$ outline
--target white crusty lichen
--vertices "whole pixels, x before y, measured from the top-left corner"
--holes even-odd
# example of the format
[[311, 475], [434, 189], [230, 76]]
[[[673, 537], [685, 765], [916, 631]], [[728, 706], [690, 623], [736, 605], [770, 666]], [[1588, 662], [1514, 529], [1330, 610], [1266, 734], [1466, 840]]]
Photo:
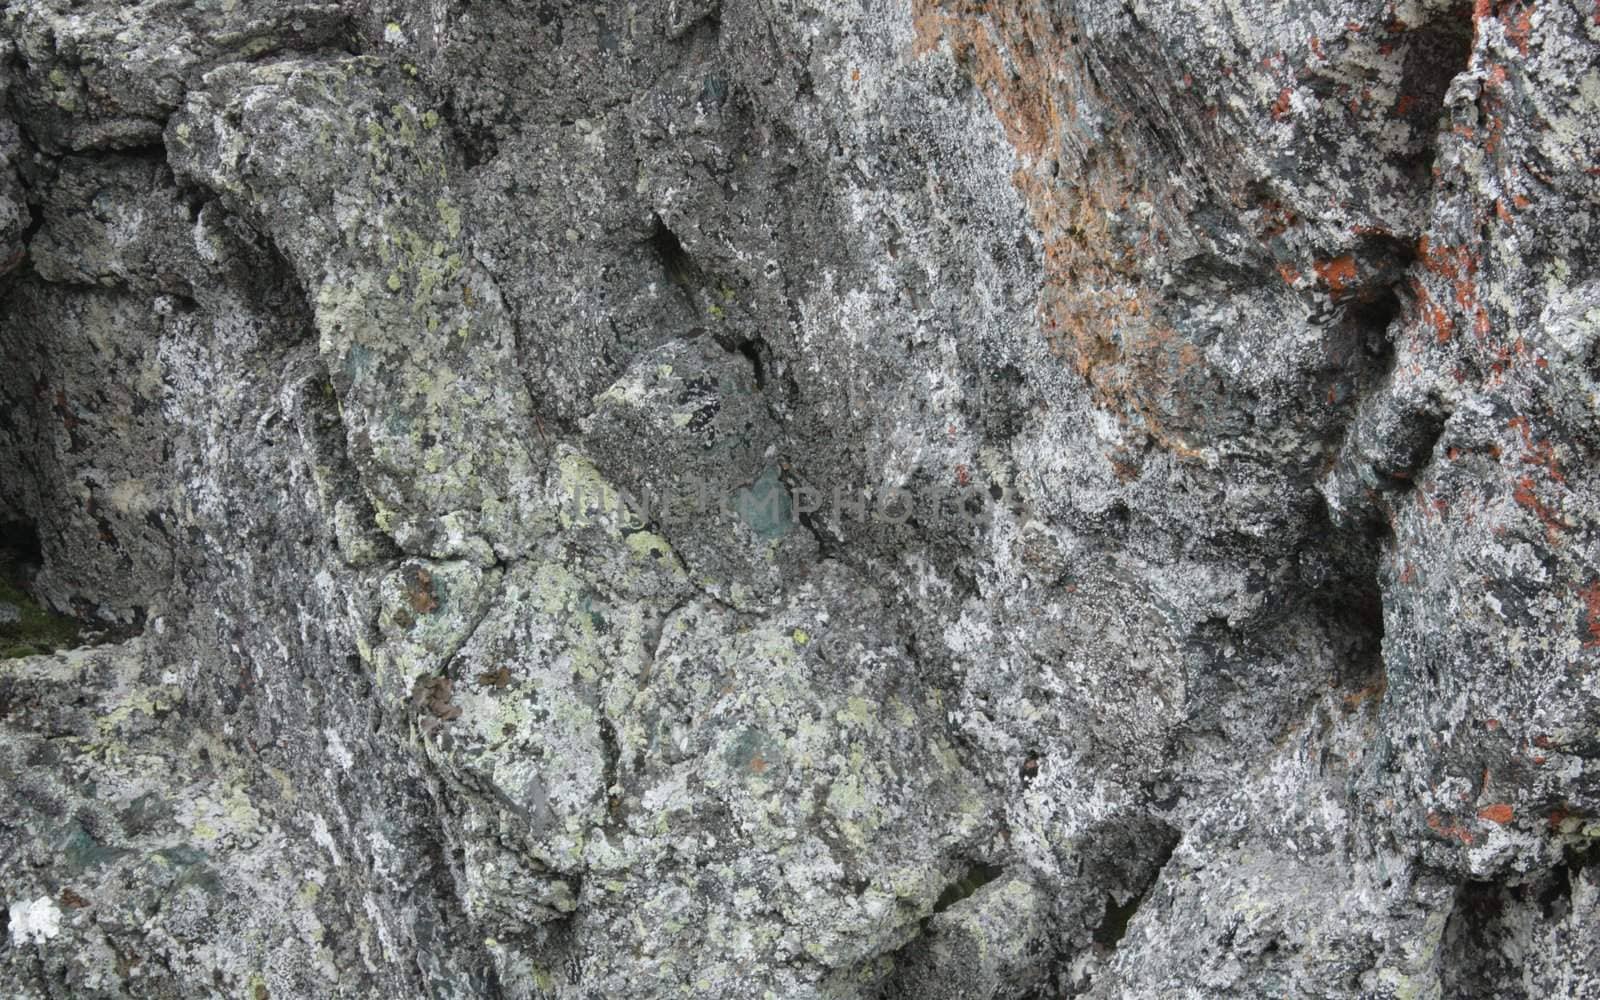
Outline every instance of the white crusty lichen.
[[61, 911], [49, 897], [42, 896], [33, 900], [23, 900], [11, 903], [8, 910], [10, 936], [14, 947], [29, 944], [39, 944], [57, 936], [60, 930]]

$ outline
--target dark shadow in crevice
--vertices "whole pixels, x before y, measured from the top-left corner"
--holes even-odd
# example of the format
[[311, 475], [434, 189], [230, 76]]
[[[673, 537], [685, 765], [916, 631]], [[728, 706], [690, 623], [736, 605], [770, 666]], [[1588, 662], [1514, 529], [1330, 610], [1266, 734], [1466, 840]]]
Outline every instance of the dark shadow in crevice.
[[653, 228], [648, 240], [648, 245], [669, 281], [682, 288], [692, 288], [702, 283], [702, 275], [699, 267], [683, 246], [678, 236], [669, 228], [658, 213], [653, 216]]
[[1104, 916], [1091, 935], [1095, 943], [1107, 949], [1114, 949], [1125, 936], [1130, 925], [1139, 910], [1148, 899], [1162, 872], [1170, 861], [1181, 838], [1175, 830], [1167, 827], [1167, 837], [1162, 841], [1158, 852], [1149, 862], [1143, 882], [1133, 887], [1131, 892], [1119, 902], [1115, 894], [1106, 894]]
[[946, 911], [961, 901], [969, 898], [984, 886], [999, 879], [1004, 872], [1003, 867], [982, 862], [974, 862], [961, 878], [947, 886], [935, 902], [932, 913], [938, 914]]
[[[475, 169], [495, 159], [499, 154], [499, 140], [492, 126], [467, 121], [466, 116], [457, 104], [454, 95], [446, 95], [440, 103], [441, 114], [449, 130], [453, 145], [461, 154], [463, 166], [468, 170]], [[571, 123], [563, 122], [564, 126]]]
[[1448, 10], [1436, 14], [1424, 25], [1401, 34], [1404, 53], [1398, 94], [1405, 95], [1396, 112], [1421, 139], [1403, 165], [1423, 187], [1431, 187], [1445, 97], [1451, 82], [1457, 75], [1468, 70], [1474, 41], [1473, 2], [1464, 0]]
[[43, 548], [36, 530], [31, 522], [13, 519], [0, 521], [0, 558], [23, 571], [36, 571], [43, 565]]
[[1458, 890], [1441, 942], [1439, 966], [1442, 992], [1445, 997], [1498, 996], [1500, 987], [1512, 986], [1520, 981], [1520, 970], [1510, 963], [1501, 947], [1508, 929], [1503, 920], [1510, 902], [1505, 888], [1498, 883], [1483, 881], [1467, 881]]
[[764, 389], [766, 385], [766, 366], [763, 357], [766, 346], [761, 340], [745, 340], [738, 344], [736, 350], [750, 362], [755, 383], [758, 390]]

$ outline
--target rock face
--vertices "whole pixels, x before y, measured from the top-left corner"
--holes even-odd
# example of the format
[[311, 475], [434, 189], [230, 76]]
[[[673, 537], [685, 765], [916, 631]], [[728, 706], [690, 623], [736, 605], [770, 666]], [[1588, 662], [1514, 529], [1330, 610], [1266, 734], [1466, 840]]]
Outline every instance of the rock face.
[[1600, 996], [1600, 30], [1594, 0], [861, 0], [650, 0], [640, 3], [8, 0], [0, 20], [0, 380], [0, 993], [15, 997], [471, 998], [1483, 998]]

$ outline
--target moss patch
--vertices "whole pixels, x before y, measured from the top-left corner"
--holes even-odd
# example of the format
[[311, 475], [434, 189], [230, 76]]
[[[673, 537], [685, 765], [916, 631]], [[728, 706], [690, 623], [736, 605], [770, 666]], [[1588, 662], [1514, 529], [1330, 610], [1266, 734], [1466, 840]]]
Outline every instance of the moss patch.
[[[0, 550], [0, 660], [52, 652], [81, 644], [81, 625], [72, 619], [55, 614], [44, 608], [24, 590], [22, 567]], [[9, 612], [13, 607], [16, 611], [15, 617]]]

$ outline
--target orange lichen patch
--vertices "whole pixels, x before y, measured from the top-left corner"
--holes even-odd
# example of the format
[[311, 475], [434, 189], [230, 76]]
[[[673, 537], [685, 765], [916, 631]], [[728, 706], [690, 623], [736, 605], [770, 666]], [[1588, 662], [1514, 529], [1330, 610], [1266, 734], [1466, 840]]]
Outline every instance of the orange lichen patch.
[[1418, 254], [1426, 269], [1431, 273], [1450, 280], [1454, 288], [1457, 305], [1465, 311], [1470, 311], [1476, 304], [1477, 294], [1475, 280], [1478, 269], [1478, 262], [1471, 250], [1465, 247], [1435, 246], [1427, 236], [1419, 241]]
[[1470, 847], [1474, 842], [1473, 834], [1469, 830], [1450, 819], [1435, 812], [1429, 812], [1427, 819], [1427, 825], [1434, 833], [1446, 839], [1454, 839]]
[[1328, 288], [1332, 295], [1339, 296], [1356, 283], [1358, 274], [1355, 258], [1349, 254], [1338, 258], [1314, 263], [1314, 269], [1319, 278]]
[[1433, 300], [1422, 283], [1413, 280], [1412, 286], [1416, 299], [1418, 315], [1422, 323], [1434, 332], [1436, 343], [1443, 344], [1449, 342], [1455, 333], [1455, 324], [1448, 311]]
[[[1522, 439], [1523, 450], [1519, 460], [1525, 465], [1536, 466], [1556, 488], [1561, 488], [1567, 481], [1554, 444], [1548, 440], [1536, 437], [1530, 419], [1525, 415], [1519, 415], [1507, 421], [1507, 427], [1518, 432]], [[1516, 479], [1512, 497], [1518, 505], [1534, 513], [1545, 527], [1550, 542], [1555, 545], [1568, 526], [1555, 511], [1539, 496], [1539, 484], [1533, 476], [1523, 476]], [[1509, 365], [1510, 351], [1505, 360], [1493, 366], [1497, 372]], [[1519, 340], [1516, 353], [1523, 353]]]
[[1280, 92], [1271, 109], [1272, 117], [1277, 120], [1281, 120], [1287, 117], [1292, 109], [1293, 88], [1285, 86]]
[[1590, 637], [1584, 642], [1584, 648], [1600, 647], [1600, 580], [1596, 580], [1578, 594], [1584, 605], [1585, 624]]
[[1508, 429], [1517, 430], [1522, 438], [1525, 446], [1531, 446], [1534, 440], [1530, 420], [1524, 415], [1518, 415], [1508, 420], [1506, 425]]
[[1533, 3], [1519, 4], [1515, 11], [1503, 18], [1507, 38], [1516, 46], [1520, 54], [1526, 57], [1529, 53], [1532, 25]]
[[1437, 246], [1426, 237], [1422, 237], [1418, 245], [1418, 255], [1426, 271], [1450, 283], [1455, 304], [1462, 314], [1472, 317], [1474, 330], [1482, 340], [1488, 336], [1491, 326], [1488, 314], [1479, 297], [1476, 282], [1479, 265], [1477, 257], [1467, 247]]
[[1545, 527], [1548, 540], [1553, 544], [1558, 544], [1560, 533], [1566, 529], [1566, 525], [1560, 520], [1556, 513], [1544, 504], [1535, 491], [1535, 481], [1530, 477], [1523, 477], [1517, 481], [1513, 494], [1513, 498], [1517, 504], [1534, 513]]
[[1293, 286], [1298, 282], [1301, 276], [1300, 272], [1291, 265], [1287, 263], [1280, 263], [1278, 266], [1279, 273], [1286, 285]]
[[1514, 815], [1513, 807], [1505, 803], [1496, 803], [1481, 808], [1478, 812], [1478, 817], [1500, 825], [1506, 825], [1513, 821]]
[[1565, 484], [1566, 480], [1557, 457], [1555, 447], [1547, 438], [1536, 443], [1522, 458], [1525, 463], [1537, 465], [1541, 467], [1551, 479], [1559, 483]]
[[1279, 200], [1271, 199], [1260, 205], [1261, 227], [1255, 235], [1264, 242], [1282, 234], [1299, 222], [1298, 216], [1292, 209], [1288, 209]]
[[1483, 146], [1485, 153], [1492, 155], [1498, 151], [1504, 134], [1504, 120], [1501, 116], [1490, 113], [1486, 115], [1488, 124], [1487, 135]]

